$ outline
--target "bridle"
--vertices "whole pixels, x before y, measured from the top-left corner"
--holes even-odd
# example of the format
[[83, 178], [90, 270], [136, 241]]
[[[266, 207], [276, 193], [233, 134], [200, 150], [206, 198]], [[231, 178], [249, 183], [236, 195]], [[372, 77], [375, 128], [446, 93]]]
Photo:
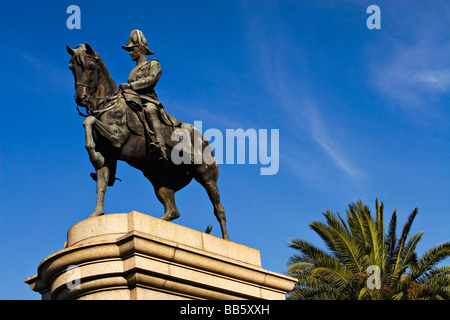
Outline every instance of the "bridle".
[[[95, 94], [98, 88], [98, 84], [100, 73], [101, 68], [99, 65], [99, 58], [90, 56], [93, 60], [94, 65], [90, 68], [95, 70], [94, 75], [90, 77], [87, 81], [83, 79], [83, 75], [85, 71], [82, 66], [84, 62], [85, 67], [87, 64], [86, 60], [80, 63], [79, 59], [75, 60], [76, 69], [73, 70], [75, 74], [76, 79], [81, 78], [81, 80], [75, 82], [75, 90], [81, 86], [86, 88], [89, 90], [89, 94], [87, 98], [86, 109], [86, 114], [82, 113], [79, 108], [77, 103], [77, 111], [80, 116], [87, 117], [91, 115], [98, 116], [103, 113], [118, 106], [118, 104], [114, 103], [110, 104], [109, 102], [117, 100], [118, 95], [116, 94], [105, 98], [99, 97], [95, 97]], [[96, 100], [104, 100], [97, 104]], [[120, 92], [119, 88], [116, 93]]]
[[[87, 115], [82, 114], [79, 109], [77, 104], [77, 108], [80, 115], [85, 116], [89, 115], [93, 112], [92, 107], [92, 101], [96, 99], [94, 97], [96, 90], [97, 92], [97, 88], [99, 77], [100, 68], [98, 64], [98, 59], [94, 58], [95, 63], [95, 67], [92, 68], [95, 70], [94, 74], [95, 75], [86, 81], [82, 80], [76, 81], [75, 85], [75, 89], [76, 91], [79, 86], [86, 87], [89, 91], [89, 95], [87, 101], [86, 112], [87, 110]], [[81, 78], [83, 78], [84, 70], [81, 74]]]

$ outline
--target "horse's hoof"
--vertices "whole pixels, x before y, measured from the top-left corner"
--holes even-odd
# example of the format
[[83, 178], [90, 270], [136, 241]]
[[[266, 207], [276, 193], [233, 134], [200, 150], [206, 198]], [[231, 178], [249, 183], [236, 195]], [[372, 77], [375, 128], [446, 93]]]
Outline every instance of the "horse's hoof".
[[178, 218], [179, 216], [180, 218], [180, 214], [178, 212], [174, 212], [172, 213], [167, 213], [160, 217], [160, 219], [167, 221], [171, 221]]
[[104, 215], [104, 213], [97, 213], [96, 212], [92, 213], [92, 214], [87, 217], [90, 218], [91, 218], [99, 216]]

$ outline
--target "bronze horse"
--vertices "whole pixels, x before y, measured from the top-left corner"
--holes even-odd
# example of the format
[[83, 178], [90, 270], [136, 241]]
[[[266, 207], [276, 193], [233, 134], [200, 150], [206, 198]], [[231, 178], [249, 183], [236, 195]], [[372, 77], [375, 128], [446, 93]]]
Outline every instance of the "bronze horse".
[[[205, 188], [214, 208], [214, 213], [220, 224], [223, 238], [229, 240], [226, 225], [226, 217], [224, 209], [221, 203], [217, 183], [219, 172], [217, 161], [206, 161], [176, 164], [170, 160], [161, 160], [149, 149], [144, 127], [139, 120], [135, 111], [130, 108], [98, 54], [87, 43], [77, 46], [76, 50], [67, 46], [68, 53], [72, 56], [69, 67], [73, 72], [75, 80], [75, 98], [77, 105], [86, 108], [88, 114], [83, 123], [85, 129], [86, 149], [97, 173], [91, 175], [97, 182], [97, 203], [94, 211], [89, 217], [104, 215], [104, 200], [107, 187], [114, 185], [117, 161], [121, 160], [126, 162], [131, 166], [142, 171], [144, 175], [153, 185], [157, 198], [164, 206], [164, 214], [159, 218], [170, 221], [180, 216], [174, 199], [175, 192], [189, 184], [193, 178]], [[187, 131], [194, 142], [194, 137], [202, 137], [201, 152], [210, 147], [208, 142], [191, 124], [181, 123], [181, 128]], [[164, 125], [164, 134], [167, 147], [173, 150], [174, 144], [171, 138], [174, 127]]]

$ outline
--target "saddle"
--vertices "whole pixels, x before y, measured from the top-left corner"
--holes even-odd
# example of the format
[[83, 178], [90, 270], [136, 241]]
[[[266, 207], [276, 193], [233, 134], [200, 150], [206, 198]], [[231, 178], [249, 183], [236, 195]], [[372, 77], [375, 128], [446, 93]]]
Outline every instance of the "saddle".
[[122, 90], [122, 94], [125, 100], [130, 107], [131, 108], [135, 111], [139, 111], [142, 110], [142, 102], [140, 96], [134, 91], [130, 89], [124, 89], [126, 90]]
[[[147, 132], [152, 133], [152, 131], [149, 127], [143, 113], [142, 106], [145, 102], [150, 102], [156, 105], [159, 111], [161, 124], [163, 125], [163, 130], [166, 146], [172, 148], [179, 142], [171, 141], [171, 134], [176, 127], [181, 127], [181, 122], [166, 112], [161, 102], [157, 98], [156, 93], [153, 98], [147, 95], [141, 96], [131, 89], [126, 89], [122, 91], [122, 95], [128, 106], [127, 111], [127, 126], [132, 132], [138, 135], [144, 136]], [[153, 142], [154, 137], [151, 133], [149, 136], [149, 142]]]
[[146, 102], [152, 103], [156, 105], [159, 111], [160, 115], [160, 121], [164, 124], [169, 125], [167, 126], [177, 127], [181, 125], [181, 122], [177, 120], [177, 119], [166, 112], [162, 103], [158, 99], [158, 98], [154, 92], [150, 95], [140, 95], [131, 89], [125, 89], [121, 91], [124, 98], [127, 103], [134, 111], [138, 111], [142, 110], [142, 104]]
[[[126, 112], [127, 126], [130, 131], [137, 135], [145, 137], [148, 144], [147, 152], [151, 152], [151, 142], [154, 142], [154, 135], [148, 134], [146, 132], [152, 132], [145, 120], [142, 108], [142, 98], [134, 91], [130, 89], [121, 90], [120, 89], [112, 96], [107, 99], [112, 103], [110, 106], [98, 111], [103, 112], [117, 104], [119, 98], [121, 97], [125, 100], [127, 105]], [[164, 128], [164, 138], [166, 145], [171, 149], [175, 147], [180, 141], [173, 141], [171, 138], [172, 133], [177, 127], [181, 127], [185, 129], [191, 129], [192, 126], [184, 124], [166, 112], [162, 103], [157, 100], [145, 97], [145, 100], [154, 103], [158, 108], [160, 112], [160, 120]], [[111, 168], [110, 177], [108, 182], [108, 186], [113, 186], [116, 180], [122, 181], [115, 177], [116, 167], [115, 165], [114, 168]], [[97, 181], [97, 173], [91, 173], [90, 175], [93, 180]], [[191, 150], [190, 155], [191, 161], [194, 162], [194, 151]]]

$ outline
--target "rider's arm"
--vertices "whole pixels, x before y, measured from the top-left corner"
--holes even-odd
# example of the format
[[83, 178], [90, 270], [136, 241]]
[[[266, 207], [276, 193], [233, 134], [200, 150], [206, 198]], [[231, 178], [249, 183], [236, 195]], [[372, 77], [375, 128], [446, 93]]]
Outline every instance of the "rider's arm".
[[136, 81], [130, 82], [130, 84], [133, 90], [141, 90], [150, 87], [153, 89], [154, 85], [155, 86], [159, 79], [162, 73], [161, 67], [158, 61], [159, 60], [153, 59], [147, 65], [144, 70], [141, 71], [145, 73], [144, 77], [143, 77]]

